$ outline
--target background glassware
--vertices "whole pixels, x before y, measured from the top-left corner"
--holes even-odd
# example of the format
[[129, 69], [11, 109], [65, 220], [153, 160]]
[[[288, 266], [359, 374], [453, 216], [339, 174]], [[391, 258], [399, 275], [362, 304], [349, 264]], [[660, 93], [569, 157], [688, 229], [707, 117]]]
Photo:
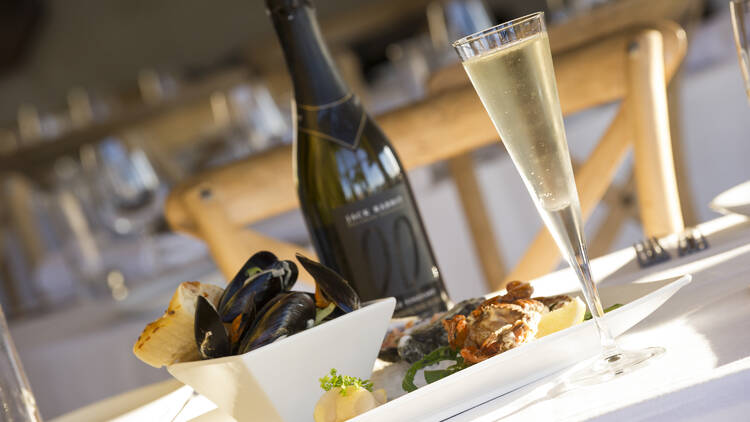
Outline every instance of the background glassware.
[[463, 37], [481, 30], [490, 26], [492, 22], [489, 11], [481, 0], [443, 0], [429, 4], [427, 8], [427, 18], [430, 35], [436, 48], [447, 48], [446, 44], [453, 40]]
[[0, 420], [7, 422], [41, 422], [41, 417], [38, 411], [34, 397], [31, 390], [11, 337], [2, 308], [0, 308]]
[[748, 25], [748, 19], [750, 19], [750, 0], [734, 0], [730, 2], [730, 9], [734, 38], [741, 70], [745, 85], [745, 91], [750, 101], [750, 57], [748, 49], [748, 43], [750, 36]]
[[663, 348], [651, 348], [635, 351], [624, 351], [619, 349], [603, 319], [603, 312], [597, 289], [590, 272], [579, 202], [560, 108], [548, 38], [542, 11], [485, 30], [457, 41], [453, 44], [474, 87], [497, 130], [544, 222], [565, 259], [577, 275], [585, 298], [599, 332], [603, 353], [594, 363], [570, 376], [568, 383], [580, 384], [604, 381], [630, 370], [651, 358], [664, 352]]
[[118, 138], [110, 137], [94, 145], [85, 146], [81, 150], [81, 163], [91, 185], [97, 202], [97, 211], [104, 224], [120, 235], [144, 232], [161, 214], [161, 207], [166, 190], [161, 184], [157, 175], [144, 151], [136, 147], [127, 147]]
[[281, 143], [289, 143], [291, 139], [291, 132], [287, 124], [287, 120], [281, 112], [264, 81], [255, 79], [247, 81], [228, 89], [213, 92], [210, 97], [210, 105], [213, 116], [213, 122], [209, 131], [200, 139], [198, 147], [192, 146], [176, 152], [178, 163], [191, 174], [229, 163], [263, 151]]
[[6, 277], [5, 291], [6, 311], [11, 318], [61, 303], [67, 300], [71, 294], [69, 290], [71, 280], [62, 273], [57, 273], [54, 283], [38, 271], [59, 246], [60, 242], [55, 226], [51, 219], [55, 212], [54, 205], [49, 196], [30, 179], [20, 174], [5, 174], [0, 182], [0, 204], [3, 209], [0, 218], [0, 264]]

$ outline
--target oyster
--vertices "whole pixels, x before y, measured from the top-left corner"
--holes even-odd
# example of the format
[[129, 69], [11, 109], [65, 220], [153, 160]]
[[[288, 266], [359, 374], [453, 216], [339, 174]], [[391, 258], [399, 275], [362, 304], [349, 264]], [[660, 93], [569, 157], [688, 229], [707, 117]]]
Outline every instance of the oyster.
[[[482, 298], [471, 298], [458, 303], [448, 311], [420, 324], [416, 324], [413, 328], [406, 330], [404, 334], [398, 342], [397, 352], [399, 357], [410, 363], [416, 362], [435, 349], [439, 347], [448, 345], [448, 335], [443, 327], [442, 321], [445, 319], [450, 319], [458, 315], [467, 315], [485, 300]], [[381, 351], [381, 355], [387, 358], [389, 352], [387, 351]]]

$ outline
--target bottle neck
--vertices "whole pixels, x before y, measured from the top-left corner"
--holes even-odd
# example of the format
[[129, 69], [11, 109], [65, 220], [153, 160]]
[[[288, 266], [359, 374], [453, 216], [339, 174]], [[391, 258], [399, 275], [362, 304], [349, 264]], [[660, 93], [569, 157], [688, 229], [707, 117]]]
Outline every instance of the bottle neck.
[[295, 98], [298, 105], [311, 106], [324, 106], [341, 100], [348, 95], [349, 90], [336, 69], [320, 32], [314, 9], [310, 0], [266, 0], [266, 4], [283, 51], [288, 68], [290, 72], [294, 88]]

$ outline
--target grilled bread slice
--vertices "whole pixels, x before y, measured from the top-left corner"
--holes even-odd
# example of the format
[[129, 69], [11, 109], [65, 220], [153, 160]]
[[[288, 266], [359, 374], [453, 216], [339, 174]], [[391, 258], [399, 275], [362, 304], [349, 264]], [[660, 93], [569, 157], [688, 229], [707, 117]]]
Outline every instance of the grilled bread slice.
[[157, 368], [179, 362], [198, 360], [199, 356], [195, 340], [194, 329], [194, 319], [197, 297], [204, 295], [215, 307], [223, 291], [222, 287], [196, 282], [183, 282], [176, 290], [165, 313], [158, 319], [147, 325], [133, 347], [134, 354], [145, 363]]

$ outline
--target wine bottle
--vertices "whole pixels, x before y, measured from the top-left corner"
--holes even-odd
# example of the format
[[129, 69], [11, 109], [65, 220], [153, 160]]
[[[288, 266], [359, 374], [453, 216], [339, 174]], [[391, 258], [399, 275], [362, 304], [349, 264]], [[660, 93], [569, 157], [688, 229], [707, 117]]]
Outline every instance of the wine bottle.
[[293, 147], [294, 175], [302, 211], [315, 249], [321, 262], [343, 274], [364, 301], [389, 296], [397, 298], [395, 316], [426, 315], [445, 310], [449, 300], [408, 181], [398, 157], [385, 135], [365, 111], [358, 98], [346, 86], [334, 65], [320, 33], [313, 5], [309, 0], [265, 0], [282, 48], [294, 88], [295, 136]]

